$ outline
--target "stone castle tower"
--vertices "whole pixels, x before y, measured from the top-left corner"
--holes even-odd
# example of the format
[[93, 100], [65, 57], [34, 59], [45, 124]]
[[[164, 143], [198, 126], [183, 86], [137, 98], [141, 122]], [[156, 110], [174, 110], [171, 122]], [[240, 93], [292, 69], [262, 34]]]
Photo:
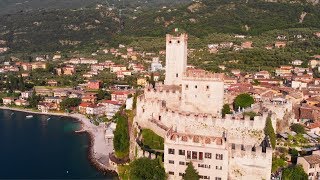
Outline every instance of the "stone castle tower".
[[166, 36], [166, 68], [165, 85], [181, 85], [182, 83], [182, 78], [183, 74], [186, 70], [187, 64], [187, 45], [188, 35], [186, 34], [180, 34], [182, 35], [176, 37], [168, 34]]

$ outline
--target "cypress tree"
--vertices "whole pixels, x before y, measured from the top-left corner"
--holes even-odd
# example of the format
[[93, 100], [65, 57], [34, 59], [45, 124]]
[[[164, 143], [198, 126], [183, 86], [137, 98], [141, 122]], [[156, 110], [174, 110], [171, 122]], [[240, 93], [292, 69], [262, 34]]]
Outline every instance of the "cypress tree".
[[185, 173], [185, 175], [183, 177], [184, 180], [199, 180], [199, 178], [200, 178], [198, 173], [194, 167], [192, 163], [193, 162], [190, 162], [187, 167]]
[[272, 122], [270, 117], [271, 116], [267, 117], [266, 123], [264, 131], [265, 135], [269, 137], [270, 138], [270, 142], [273, 149], [275, 148], [276, 142], [276, 137], [273, 126], [272, 127]]

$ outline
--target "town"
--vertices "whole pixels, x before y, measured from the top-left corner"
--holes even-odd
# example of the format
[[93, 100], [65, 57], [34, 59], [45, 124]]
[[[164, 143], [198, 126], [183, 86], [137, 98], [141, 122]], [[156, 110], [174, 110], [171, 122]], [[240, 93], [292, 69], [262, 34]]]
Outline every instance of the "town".
[[[145, 52], [121, 44], [116, 48], [102, 49], [87, 56], [64, 57], [58, 52], [52, 56], [42, 55], [24, 60], [12, 58], [2, 64], [0, 70], [2, 83], [0, 85], [3, 106], [16, 109], [27, 109], [43, 113], [81, 114], [90, 120], [90, 123], [103, 128], [105, 136], [104, 140], [113, 146], [108, 160], [104, 160], [103, 164], [117, 171], [120, 177], [126, 179], [130, 162], [140, 158], [162, 161], [167, 179], [182, 179], [186, 174], [189, 167], [195, 169], [201, 179], [275, 179], [295, 177], [318, 179], [320, 175], [320, 152], [319, 148], [320, 130], [319, 113], [320, 115], [320, 55], [315, 54], [308, 59], [292, 59], [291, 64], [285, 64], [271, 71], [263, 70], [252, 73], [234, 69], [227, 72], [209, 72], [188, 63], [187, 59], [195, 50], [188, 49], [188, 35], [184, 33], [178, 34], [166, 36], [166, 48], [158, 52]], [[209, 54], [219, 53], [221, 49], [227, 48], [233, 51], [253, 48], [253, 41], [244, 41], [239, 45], [235, 45], [231, 42], [223, 42], [219, 44], [208, 44], [205, 48]], [[280, 35], [275, 38], [275, 43], [265, 49], [286, 48], [285, 37]], [[218, 68], [223, 71], [227, 68], [222, 63]], [[236, 38], [244, 39], [244, 35], [235, 35]], [[319, 32], [315, 32], [315, 36], [319, 38]]]

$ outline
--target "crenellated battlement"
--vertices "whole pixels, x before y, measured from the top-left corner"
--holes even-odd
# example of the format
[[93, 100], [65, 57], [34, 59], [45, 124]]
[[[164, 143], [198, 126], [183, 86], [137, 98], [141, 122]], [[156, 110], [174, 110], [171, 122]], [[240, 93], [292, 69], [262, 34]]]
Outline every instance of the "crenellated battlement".
[[256, 146], [237, 144], [229, 144], [228, 147], [228, 149], [231, 155], [231, 157], [236, 158], [234, 157], [243, 158], [248, 158], [252, 159], [256, 158], [263, 159], [271, 158], [272, 156], [272, 148], [270, 147], [266, 147], [264, 148], [260, 146]]
[[182, 42], [187, 43], [188, 38], [188, 34], [184, 33], [183, 33], [178, 36], [176, 36], [169, 34], [166, 35], [166, 42], [170, 44], [176, 43], [178, 44]]
[[268, 113], [266, 112], [259, 116], [255, 116], [253, 120], [251, 120], [249, 116], [242, 116], [229, 114], [224, 117], [226, 118], [219, 117], [212, 114], [191, 113], [182, 111], [175, 110], [171, 110], [170, 108], [163, 106], [161, 106], [160, 113], [163, 119], [175, 119], [182, 120], [186, 122], [200, 122], [209, 126], [215, 126], [229, 128], [242, 128], [257, 129], [262, 130], [265, 126], [266, 119], [268, 115]]
[[226, 148], [227, 146], [226, 139], [223, 137], [205, 136], [190, 134], [183, 133], [179, 133], [175, 131], [172, 128], [168, 130], [166, 134], [165, 141], [171, 143], [176, 143], [184, 145], [201, 146], [211, 147], [222, 148]]
[[203, 70], [189, 70], [185, 72], [184, 73], [182, 79], [185, 80], [190, 80], [207, 81], [223, 81], [224, 78], [224, 74], [222, 73], [213, 73]]

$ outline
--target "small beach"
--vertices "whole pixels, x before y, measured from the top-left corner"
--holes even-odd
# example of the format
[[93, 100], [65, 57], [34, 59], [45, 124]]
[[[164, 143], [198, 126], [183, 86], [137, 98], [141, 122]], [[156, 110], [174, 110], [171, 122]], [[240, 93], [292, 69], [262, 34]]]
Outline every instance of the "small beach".
[[33, 114], [37, 114], [53, 116], [59, 116], [68, 117], [76, 120], [81, 123], [81, 127], [83, 127], [79, 130], [75, 131], [77, 133], [88, 133], [90, 138], [90, 142], [88, 152], [89, 150], [88, 155], [91, 162], [92, 163], [93, 163], [95, 167], [104, 172], [115, 173], [116, 170], [109, 163], [109, 154], [113, 152], [113, 147], [112, 143], [110, 143], [106, 142], [105, 137], [105, 132], [107, 128], [104, 124], [97, 126], [91, 123], [89, 119], [83, 115], [79, 114], [72, 114], [60, 113], [50, 112], [46, 113], [38, 112], [26, 109], [13, 108], [1, 106], [0, 109], [5, 110], [17, 111], [22, 112]]

